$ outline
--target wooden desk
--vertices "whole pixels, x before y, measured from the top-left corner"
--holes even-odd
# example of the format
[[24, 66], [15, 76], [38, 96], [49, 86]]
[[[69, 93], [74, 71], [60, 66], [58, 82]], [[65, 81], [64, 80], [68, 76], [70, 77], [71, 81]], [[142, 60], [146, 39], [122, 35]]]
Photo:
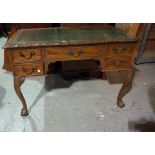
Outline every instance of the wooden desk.
[[136, 48], [136, 39], [128, 37], [125, 33], [115, 28], [106, 29], [98, 28], [97, 29], [93, 28], [43, 28], [41, 29], [24, 29], [18, 30], [14, 36], [5, 44], [3, 48], [7, 49], [10, 53], [10, 58], [12, 63], [12, 67], [14, 79], [14, 88], [18, 97], [21, 101], [23, 106], [21, 113], [22, 117], [28, 115], [27, 105], [25, 100], [20, 89], [21, 85], [25, 82], [25, 77], [30, 76], [39, 76], [46, 75], [48, 71], [48, 65], [53, 62], [59, 61], [80, 60], [92, 59], [100, 61], [99, 69], [102, 71], [116, 71], [121, 70], [124, 74], [124, 80], [123, 85], [118, 95], [117, 101], [117, 105], [121, 108], [125, 106], [124, 102], [121, 100], [124, 96], [130, 89], [132, 84], [133, 74], [132, 68], [135, 48]]

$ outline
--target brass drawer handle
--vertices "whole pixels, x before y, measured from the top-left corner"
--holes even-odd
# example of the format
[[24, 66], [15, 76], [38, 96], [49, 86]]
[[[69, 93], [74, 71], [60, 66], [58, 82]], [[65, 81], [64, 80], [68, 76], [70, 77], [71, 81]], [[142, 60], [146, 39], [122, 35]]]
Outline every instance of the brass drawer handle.
[[28, 56], [30, 57], [26, 57], [26, 55], [21, 51], [20, 53], [19, 51], [19, 56], [25, 58], [26, 59], [30, 59], [35, 55], [35, 51], [31, 51], [30, 55]]
[[118, 63], [114, 60], [111, 60], [111, 64], [117, 67], [120, 67], [120, 63]]
[[121, 54], [127, 52], [127, 48], [125, 47], [123, 48], [121, 49], [123, 50], [118, 50], [117, 48], [113, 48], [114, 53], [117, 54]]
[[120, 67], [121, 64], [125, 64], [127, 62], [125, 60], [121, 60], [117, 63], [115, 60], [111, 60], [111, 64], [117, 66], [115, 67]]
[[71, 56], [78, 57], [82, 54], [85, 52], [81, 49], [79, 51], [75, 52], [70, 49], [68, 49], [67, 54]]
[[121, 54], [123, 52], [117, 49], [118, 48], [113, 48], [114, 53], [117, 54]]
[[113, 50], [116, 54], [117, 52], [117, 48], [113, 48]]
[[122, 52], [127, 52], [128, 51], [126, 47], [125, 46], [122, 50], [124, 51]]
[[29, 75], [35, 72], [36, 68], [37, 67], [33, 66], [31, 71], [28, 71], [28, 69], [24, 67], [21, 68], [23, 72], [24, 72], [28, 75]]

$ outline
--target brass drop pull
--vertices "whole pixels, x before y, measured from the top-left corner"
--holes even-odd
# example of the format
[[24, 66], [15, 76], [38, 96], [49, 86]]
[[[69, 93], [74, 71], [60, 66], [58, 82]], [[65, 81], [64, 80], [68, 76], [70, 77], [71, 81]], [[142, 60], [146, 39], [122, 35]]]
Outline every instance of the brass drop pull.
[[113, 50], [115, 53], [116, 54], [121, 54], [127, 52], [127, 48], [125, 47], [121, 49], [113, 48]]
[[36, 68], [37, 67], [33, 66], [30, 72], [27, 68], [23, 67], [22, 66], [22, 71], [26, 73], [28, 75], [29, 75], [35, 72]]
[[35, 55], [35, 51], [31, 51], [30, 55], [27, 57], [26, 56], [22, 51], [20, 53], [19, 51], [19, 56], [25, 58], [26, 59], [30, 59]]
[[121, 54], [122, 52], [116, 48], [113, 48], [114, 53], [117, 54]]
[[117, 53], [117, 48], [113, 48], [113, 51]]
[[68, 49], [67, 54], [71, 56], [78, 57], [82, 54], [85, 52], [81, 49], [76, 52], [75, 52], [70, 49]]
[[111, 60], [111, 64], [117, 67], [120, 67], [120, 63], [114, 60]]
[[127, 52], [127, 48], [125, 46], [122, 50], [125, 52]]

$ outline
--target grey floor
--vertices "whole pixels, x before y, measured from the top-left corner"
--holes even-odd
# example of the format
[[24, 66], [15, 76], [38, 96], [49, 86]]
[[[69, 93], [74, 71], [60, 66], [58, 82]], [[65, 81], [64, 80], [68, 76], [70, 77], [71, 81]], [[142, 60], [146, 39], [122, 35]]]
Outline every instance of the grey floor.
[[[110, 85], [107, 81], [99, 80], [101, 79], [83, 81], [69, 82], [63, 81], [60, 76], [56, 75], [55, 76], [37, 77], [33, 77], [27, 78], [26, 82], [22, 85], [22, 90], [27, 102], [29, 108], [30, 114], [29, 116], [24, 118], [20, 116], [21, 104], [13, 89], [13, 79], [11, 74], [1, 69], [3, 64], [3, 50], [0, 48], [0, 131], [136, 131], [155, 130], [155, 67], [155, 63], [135, 66], [138, 70], [134, 78], [132, 90], [125, 96], [124, 100], [126, 104], [125, 108], [121, 109], [117, 108], [116, 104], [116, 100], [118, 92], [121, 87], [121, 84]], [[0, 46], [4, 44], [6, 40], [5, 38], [0, 38]]]

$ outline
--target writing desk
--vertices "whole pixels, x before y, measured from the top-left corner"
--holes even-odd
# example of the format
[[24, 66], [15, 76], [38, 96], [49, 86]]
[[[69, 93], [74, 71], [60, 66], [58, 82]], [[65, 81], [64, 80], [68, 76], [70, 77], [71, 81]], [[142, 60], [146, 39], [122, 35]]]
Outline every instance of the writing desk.
[[20, 89], [21, 85], [24, 83], [26, 76], [39, 76], [46, 75], [48, 71], [48, 65], [57, 61], [82, 60], [94, 59], [100, 62], [98, 67], [102, 72], [106, 71], [107, 72], [120, 70], [124, 71], [124, 80], [123, 85], [119, 93], [118, 92], [117, 105], [121, 108], [125, 106], [125, 105], [122, 99], [124, 96], [130, 89], [132, 85], [133, 73], [132, 69], [133, 63], [134, 53], [136, 46], [136, 39], [128, 36], [121, 31], [115, 28], [101, 29], [103, 28], [42, 28], [40, 29], [24, 29], [18, 30], [15, 34], [3, 47], [9, 51], [10, 59], [11, 60], [14, 79], [14, 88], [17, 95], [22, 103], [22, 108], [21, 115], [24, 116], [28, 115], [28, 112], [26, 102]]

